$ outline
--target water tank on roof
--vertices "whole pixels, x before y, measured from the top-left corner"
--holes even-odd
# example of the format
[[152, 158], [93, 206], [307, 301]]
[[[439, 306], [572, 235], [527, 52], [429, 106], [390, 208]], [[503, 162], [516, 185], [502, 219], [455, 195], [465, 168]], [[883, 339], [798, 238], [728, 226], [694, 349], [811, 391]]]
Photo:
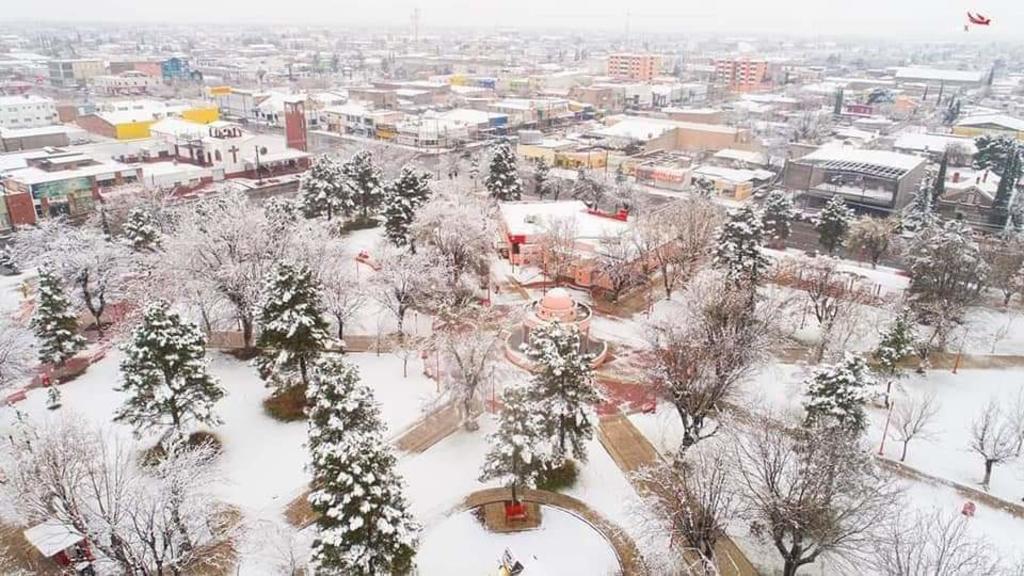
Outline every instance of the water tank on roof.
[[520, 143], [527, 145], [532, 145], [541, 144], [543, 141], [543, 135], [541, 131], [537, 130], [520, 130], [518, 133]]

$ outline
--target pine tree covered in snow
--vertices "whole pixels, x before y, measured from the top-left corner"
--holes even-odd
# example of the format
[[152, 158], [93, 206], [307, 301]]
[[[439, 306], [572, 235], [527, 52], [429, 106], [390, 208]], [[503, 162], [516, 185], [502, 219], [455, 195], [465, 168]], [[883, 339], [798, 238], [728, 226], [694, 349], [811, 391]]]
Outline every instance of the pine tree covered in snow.
[[323, 359], [314, 366], [307, 391], [308, 411], [308, 441], [313, 479], [309, 502], [318, 515], [318, 534], [313, 546], [314, 574], [322, 575], [376, 576], [386, 574], [406, 574], [412, 569], [419, 528], [407, 510], [401, 479], [395, 472], [396, 459], [385, 439], [384, 425], [370, 389], [360, 383], [357, 370], [335, 359]]
[[257, 343], [262, 352], [256, 363], [261, 377], [265, 380], [285, 387], [300, 383], [308, 385], [308, 370], [313, 361], [321, 354], [329, 338], [329, 326], [322, 313], [322, 298], [319, 284], [306, 266], [279, 262], [264, 286], [258, 321], [260, 333]]
[[868, 365], [863, 358], [848, 353], [840, 363], [830, 366], [823, 366], [816, 371], [807, 383], [807, 393], [808, 399], [805, 403], [805, 425], [809, 427], [834, 424], [845, 430], [858, 434], [864, 431], [867, 425], [867, 417], [864, 407], [875, 384]]
[[430, 179], [430, 174], [423, 172], [419, 172], [408, 166], [403, 168], [401, 174], [385, 187], [381, 216], [384, 224], [385, 235], [390, 242], [396, 246], [406, 246], [412, 244], [410, 229], [419, 208], [428, 201], [431, 192], [428, 183]]
[[735, 284], [756, 284], [768, 269], [769, 261], [763, 250], [763, 225], [760, 217], [753, 207], [747, 206], [730, 212], [726, 221], [717, 232], [714, 259], [715, 267], [724, 270], [729, 280]]
[[499, 201], [517, 201], [521, 199], [522, 193], [522, 183], [518, 171], [517, 163], [513, 149], [507, 141], [503, 141], [496, 146], [490, 162], [489, 173], [485, 183], [491, 197]]
[[594, 383], [592, 364], [593, 357], [584, 351], [580, 332], [576, 326], [553, 322], [542, 327], [531, 330], [529, 343], [523, 345], [523, 351], [535, 367], [529, 392], [532, 400], [540, 408], [552, 436], [554, 454], [558, 459], [573, 458], [586, 462], [586, 442], [592, 438], [596, 419], [594, 404], [601, 399]]
[[308, 218], [324, 217], [330, 222], [335, 215], [350, 215], [355, 208], [351, 190], [346, 181], [342, 167], [331, 157], [325, 155], [316, 159], [310, 169], [302, 178], [300, 185], [299, 196], [304, 215]]
[[763, 206], [762, 219], [765, 234], [771, 239], [784, 242], [790, 236], [792, 223], [796, 214], [792, 198], [782, 190], [773, 190], [767, 197]]
[[912, 195], [911, 199], [900, 216], [900, 227], [903, 231], [915, 233], [935, 223], [939, 219], [935, 209], [935, 200], [930, 178], [925, 177]]
[[350, 188], [354, 205], [358, 209], [363, 220], [367, 219], [380, 208], [384, 195], [381, 182], [381, 170], [374, 164], [372, 153], [367, 150], [361, 150], [354, 155], [341, 167], [347, 184]]
[[36, 306], [30, 322], [30, 326], [39, 343], [38, 355], [41, 362], [61, 365], [86, 346], [86, 339], [78, 333], [77, 317], [72, 308], [71, 303], [54, 271], [44, 267], [39, 273], [39, 282]]
[[154, 252], [161, 244], [161, 235], [153, 215], [149, 211], [139, 208], [134, 208], [129, 213], [123, 227], [123, 236], [135, 252]]
[[20, 269], [15, 259], [9, 246], [0, 249], [0, 274], [15, 274], [19, 273]]
[[960, 221], [952, 220], [930, 226], [918, 234], [910, 248], [907, 261], [911, 274], [909, 290], [911, 305], [918, 311], [925, 307], [932, 305], [943, 308], [951, 314], [957, 314], [976, 300], [985, 284], [988, 267], [968, 225]]
[[715, 191], [715, 185], [713, 181], [708, 178], [702, 176], [698, 176], [692, 180], [692, 187], [695, 194], [700, 197], [705, 198], [713, 198]]
[[219, 420], [213, 411], [213, 406], [225, 394], [217, 380], [207, 370], [205, 338], [198, 327], [171, 310], [168, 302], [158, 301], [146, 306], [141, 323], [122, 347], [124, 357], [121, 362], [122, 384], [119, 390], [128, 394], [125, 403], [117, 412], [114, 419], [128, 423], [138, 432], [154, 428], [169, 427], [176, 433], [181, 433], [186, 425], [192, 422], [207, 425], [219, 424]]
[[902, 376], [901, 362], [913, 352], [916, 337], [914, 327], [909, 310], [902, 310], [882, 333], [879, 343], [873, 352], [873, 356], [878, 366], [879, 370], [886, 380], [886, 403], [888, 403], [893, 381]]
[[538, 198], [543, 199], [550, 191], [550, 167], [545, 159], [542, 156], [535, 161], [533, 174], [534, 184], [534, 193]]
[[834, 195], [828, 202], [819, 214], [815, 223], [815, 227], [819, 234], [819, 243], [826, 251], [830, 255], [834, 254], [844, 243], [854, 216], [853, 210], [848, 207], [839, 195]]
[[553, 455], [549, 427], [541, 406], [531, 399], [533, 393], [522, 385], [514, 384], [506, 387], [501, 394], [502, 408], [499, 416], [498, 429], [488, 437], [490, 448], [482, 468], [481, 481], [497, 479], [505, 486], [512, 489], [514, 498], [518, 488], [534, 488], [544, 477], [547, 471], [559, 465], [561, 461]]

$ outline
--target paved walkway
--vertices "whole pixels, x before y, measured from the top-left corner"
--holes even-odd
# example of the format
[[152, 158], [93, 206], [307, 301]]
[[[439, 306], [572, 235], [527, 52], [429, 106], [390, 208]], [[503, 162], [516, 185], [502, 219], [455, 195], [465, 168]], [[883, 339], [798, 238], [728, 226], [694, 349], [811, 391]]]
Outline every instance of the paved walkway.
[[[535, 503], [559, 509], [575, 515], [599, 532], [609, 543], [615, 552], [624, 576], [645, 576], [649, 573], [635, 544], [623, 530], [579, 500], [567, 495], [546, 491], [523, 489], [516, 492], [522, 501]], [[511, 500], [511, 490], [504, 488], [493, 488], [479, 491], [469, 495], [453, 513], [476, 508], [488, 504]]]
[[[616, 463], [627, 476], [641, 495], [651, 492], [652, 487], [633, 478], [633, 473], [660, 460], [660, 456], [654, 447], [623, 413], [601, 417], [598, 433], [600, 441]], [[720, 576], [758, 576], [758, 572], [743, 553], [730, 538], [726, 537], [719, 540], [716, 545], [716, 557]]]
[[[930, 369], [951, 370], [956, 366], [960, 369], [1004, 369], [1024, 367], [1024, 355], [972, 354], [959, 354], [959, 361], [957, 352], [932, 352], [929, 357]], [[810, 347], [790, 346], [774, 352], [774, 356], [782, 363], [791, 364], [809, 362], [812, 354]], [[905, 369], [916, 369], [921, 361], [915, 356], [911, 356], [900, 363]]]
[[[401, 451], [412, 454], [422, 453], [456, 431], [462, 423], [462, 419], [454, 403], [446, 403], [428, 414], [391, 440], [394, 447]], [[300, 528], [304, 528], [316, 521], [316, 515], [308, 501], [310, 490], [306, 489], [289, 503], [285, 511], [285, 516], [289, 523]]]

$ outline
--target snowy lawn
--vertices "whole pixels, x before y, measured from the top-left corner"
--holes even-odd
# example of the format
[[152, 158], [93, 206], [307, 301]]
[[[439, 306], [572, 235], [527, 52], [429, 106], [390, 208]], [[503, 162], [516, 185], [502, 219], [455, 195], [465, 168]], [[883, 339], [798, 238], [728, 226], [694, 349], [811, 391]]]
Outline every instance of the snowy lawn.
[[538, 529], [506, 534], [489, 533], [471, 511], [454, 515], [425, 533], [417, 557], [418, 573], [424, 576], [436, 576], [479, 575], [496, 573], [499, 560], [506, 549], [525, 566], [524, 574], [532, 576], [553, 576], [572, 575], [603, 576], [619, 573], [619, 565], [613, 550], [606, 540], [587, 524], [571, 514], [557, 509], [542, 507], [542, 524]]

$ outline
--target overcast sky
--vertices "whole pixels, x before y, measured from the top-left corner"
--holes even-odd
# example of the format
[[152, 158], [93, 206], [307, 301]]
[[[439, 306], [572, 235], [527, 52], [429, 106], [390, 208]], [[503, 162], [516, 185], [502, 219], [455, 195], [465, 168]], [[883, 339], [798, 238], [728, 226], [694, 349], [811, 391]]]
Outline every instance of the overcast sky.
[[407, 25], [414, 6], [420, 8], [422, 30], [438, 26], [511, 26], [617, 30], [625, 28], [627, 6], [633, 31], [700, 31], [769, 32], [801, 34], [859, 34], [880, 35], [899, 34], [961, 41], [968, 9], [993, 18], [993, 26], [987, 29], [971, 29], [971, 41], [985, 36], [1024, 38], [1024, 0], [775, 0], [524, 0], [401, 0], [397, 1], [341, 0], [1, 0], [0, 18], [22, 20], [154, 21], [173, 22], [230, 21], [234, 19], [263, 22], [341, 24], [389, 23], [396, 26]]

